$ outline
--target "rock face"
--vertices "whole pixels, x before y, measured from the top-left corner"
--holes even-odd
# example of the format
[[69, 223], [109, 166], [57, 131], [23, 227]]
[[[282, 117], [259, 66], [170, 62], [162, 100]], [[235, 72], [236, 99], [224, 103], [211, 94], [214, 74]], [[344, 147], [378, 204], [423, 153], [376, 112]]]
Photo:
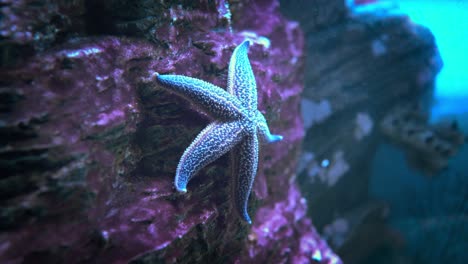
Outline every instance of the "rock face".
[[[388, 138], [399, 143], [406, 150], [421, 157], [426, 170], [433, 161], [437, 161], [436, 167], [429, 170], [439, 170], [456, 151], [463, 142], [463, 137], [457, 129], [431, 127], [423, 117], [415, 123], [415, 118], [403, 119], [396, 130], [386, 126], [388, 119], [397, 116], [406, 105], [417, 104], [431, 96], [435, 77], [442, 65], [434, 38], [428, 29], [412, 22], [408, 16], [379, 1], [355, 1], [348, 11], [343, 1], [329, 1], [318, 9], [326, 13], [330, 10], [336, 10], [328, 20], [312, 15], [308, 10], [317, 8], [319, 1], [283, 1], [284, 14], [294, 14], [293, 18], [298, 18], [306, 36], [306, 69], [302, 108], [306, 133], [298, 174], [301, 190], [309, 203], [309, 214], [319, 231], [323, 233], [342, 258], [345, 263], [363, 263], [379, 248], [399, 245], [399, 238], [393, 234], [385, 223], [389, 213], [386, 205], [370, 199], [368, 193], [371, 161], [378, 145]], [[421, 130], [413, 136], [421, 139], [410, 138], [401, 131], [414, 126]], [[434, 134], [434, 142], [424, 143], [423, 131]], [[423, 107], [411, 112], [412, 117], [425, 116]], [[443, 145], [443, 150], [435, 150], [437, 145]]]
[[388, 114], [382, 121], [380, 125], [382, 133], [386, 135], [390, 140], [404, 148], [406, 153], [408, 163], [429, 175], [433, 175], [448, 167], [449, 159], [456, 154], [464, 143], [464, 135], [458, 128], [457, 122], [447, 123], [429, 124], [428, 115], [423, 113], [418, 105], [409, 106], [407, 105], [399, 105]]
[[85, 20], [84, 18], [86, 6], [85, 1], [57, 1], [45, 0], [39, 1], [17, 0], [4, 0], [1, 2], [0, 15], [2, 19], [0, 25], [0, 43], [3, 51], [0, 55], [0, 66], [12, 66], [23, 62], [28, 57], [52, 47], [56, 43], [63, 42], [66, 38], [74, 35], [83, 34], [85, 29]]
[[[305, 213], [307, 206], [294, 181], [297, 162], [303, 137], [303, 127], [299, 112], [300, 94], [303, 88], [303, 36], [297, 23], [287, 21], [280, 15], [277, 1], [237, 1], [231, 4], [226, 1], [186, 1], [182, 3], [141, 1], [73, 1], [68, 4], [56, 4], [49, 1], [36, 1], [36, 9], [27, 1], [9, 1], [1, 8], [6, 17], [4, 26], [15, 30], [1, 33], [8, 45], [2, 45], [0, 148], [0, 193], [2, 197], [0, 213], [0, 263], [127, 263], [191, 263], [198, 262], [229, 263], [308, 263], [313, 259], [319, 263], [340, 263], [339, 259], [320, 238]], [[186, 102], [149, 82], [149, 72], [182, 74], [206, 80], [225, 88], [228, 61], [235, 46], [247, 37], [255, 42], [249, 54], [258, 87], [259, 108], [267, 118], [272, 131], [285, 137], [284, 142], [262, 148], [259, 170], [250, 204], [254, 224], [249, 226], [241, 222], [232, 211], [229, 194], [229, 170], [227, 157], [220, 159], [202, 171], [189, 183], [187, 195], [177, 195], [171, 185], [180, 155], [195, 136], [210, 121]], [[51, 24], [50, 33], [39, 34], [46, 24], [57, 19], [67, 21], [65, 28]], [[20, 16], [22, 10], [34, 10], [34, 16]]]
[[[307, 35], [308, 57], [303, 104], [305, 113], [311, 113], [314, 117], [307, 125], [304, 146], [305, 153], [312, 153], [317, 166], [309, 165], [308, 172], [304, 172], [300, 178], [316, 187], [305, 187], [312, 193], [310, 211], [321, 211], [321, 220], [315, 220], [319, 227], [330, 222], [336, 211], [349, 210], [367, 198], [369, 159], [382, 138], [378, 129], [381, 120], [398, 105], [418, 101], [426, 94], [430, 93], [435, 75], [441, 67], [439, 55], [432, 36], [428, 29], [412, 23], [407, 16], [390, 12], [385, 15], [377, 13], [352, 13], [347, 21], [322, 31]], [[329, 181], [313, 180], [321, 173], [327, 173], [336, 179]], [[354, 188], [347, 188], [351, 183]]]

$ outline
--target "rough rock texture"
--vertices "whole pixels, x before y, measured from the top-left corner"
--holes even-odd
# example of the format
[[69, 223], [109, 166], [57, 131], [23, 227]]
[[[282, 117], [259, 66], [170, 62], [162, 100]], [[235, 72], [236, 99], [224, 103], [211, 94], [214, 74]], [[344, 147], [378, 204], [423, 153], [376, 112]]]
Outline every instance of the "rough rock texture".
[[44, 0], [40, 1], [22, 0], [1, 0], [0, 5], [0, 45], [2, 49], [0, 56], [0, 67], [5, 66], [12, 66], [20, 63], [36, 52], [42, 51], [64, 41], [69, 36], [84, 32], [85, 19], [81, 19], [85, 12], [85, 0], [65, 1], [60, 1]]
[[[307, 59], [302, 108], [306, 133], [299, 170], [298, 180], [309, 205], [309, 214], [320, 232], [324, 234], [346, 263], [363, 263], [379, 248], [400, 244], [400, 239], [391, 232], [385, 222], [388, 215], [387, 206], [368, 199], [369, 175], [372, 158], [379, 143], [386, 139], [380, 125], [385, 117], [396, 115], [396, 105], [418, 103], [431, 95], [435, 77], [442, 65], [433, 35], [428, 29], [412, 22], [409, 17], [393, 9], [384, 3], [370, 3], [375, 1], [353, 1], [348, 12], [337, 12], [337, 17], [319, 26], [307, 20], [309, 13], [306, 7], [321, 1], [311, 1], [300, 6], [285, 5], [285, 14], [294, 13], [293, 17], [298, 17], [306, 36], [306, 55]], [[345, 1], [329, 1], [324, 10], [337, 9]], [[403, 126], [411, 125], [405, 121]]]
[[405, 149], [407, 157], [408, 163], [429, 175], [433, 175], [445, 168], [447, 168], [450, 158], [456, 154], [464, 143], [464, 134], [459, 130], [456, 122], [448, 123], [429, 124], [428, 115], [423, 113], [418, 105], [399, 105], [388, 114], [382, 121], [380, 125], [381, 131], [392, 141]]
[[[427, 29], [412, 23], [407, 16], [398, 14], [376, 15], [365, 13], [355, 14], [346, 22], [328, 29], [308, 35], [308, 63], [304, 96], [303, 111], [307, 113], [307, 103], [315, 106], [308, 111], [317, 117], [307, 128], [307, 133], [304, 145], [305, 152], [312, 153], [319, 166], [303, 175], [303, 181], [310, 181], [311, 177], [323, 170], [341, 172], [333, 176], [340, 178], [325, 186], [319, 181], [313, 182], [310, 211], [318, 210], [322, 212], [317, 224], [321, 226], [331, 221], [333, 216], [338, 211], [350, 209], [367, 197], [367, 171], [369, 162], [367, 158], [371, 156], [381, 137], [376, 129], [381, 119], [400, 102], [418, 100], [431, 89], [434, 76], [440, 68], [440, 59], [432, 36]], [[343, 158], [337, 160], [338, 153]], [[348, 188], [349, 184], [353, 184], [353, 188]]]
[[[342, 263], [340, 259], [329, 249], [328, 245], [323, 241], [314, 228], [311, 228], [311, 223], [310, 219], [306, 217], [306, 201], [301, 195], [295, 184], [291, 184], [288, 193], [288, 199], [281, 202], [275, 203], [273, 206], [260, 208], [257, 213], [259, 225], [255, 225], [248, 238], [250, 243], [238, 259], [237, 263], [332, 263]], [[265, 250], [265, 248], [270, 248], [273, 244], [276, 250]]]
[[[11, 45], [2, 46], [1, 54], [5, 55], [1, 68], [0, 179], [1, 208], [0, 213], [0, 263], [127, 263], [203, 263], [308, 263], [313, 259], [319, 263], [340, 263], [339, 259], [320, 238], [306, 215], [306, 204], [293, 180], [303, 135], [303, 127], [299, 112], [300, 96], [303, 86], [303, 36], [297, 23], [289, 22], [280, 16], [277, 1], [237, 1], [230, 4], [225, 1], [186, 1], [182, 3], [141, 1], [72, 1], [69, 5], [87, 8], [60, 11], [62, 5], [43, 1], [25, 1], [9, 2], [2, 7], [7, 27], [17, 25], [17, 31], [1, 32]], [[250, 204], [254, 224], [249, 226], [240, 221], [232, 211], [229, 194], [229, 173], [227, 156], [209, 166], [190, 182], [187, 195], [176, 194], [172, 186], [177, 163], [183, 151], [209, 120], [180, 98], [154, 85], [148, 78], [150, 72], [185, 74], [225, 87], [228, 61], [233, 50], [247, 36], [255, 42], [249, 54], [259, 89], [259, 108], [265, 115], [272, 131], [286, 137], [282, 143], [263, 147], [259, 170]], [[25, 32], [46, 25], [57, 11], [80, 28], [66, 27], [63, 41], [56, 41], [57, 35], [52, 34], [30, 39]], [[23, 43], [32, 53], [15, 60], [12, 52]], [[20, 8], [37, 12], [26, 18], [20, 15]], [[24, 32], [24, 43], [15, 32]]]

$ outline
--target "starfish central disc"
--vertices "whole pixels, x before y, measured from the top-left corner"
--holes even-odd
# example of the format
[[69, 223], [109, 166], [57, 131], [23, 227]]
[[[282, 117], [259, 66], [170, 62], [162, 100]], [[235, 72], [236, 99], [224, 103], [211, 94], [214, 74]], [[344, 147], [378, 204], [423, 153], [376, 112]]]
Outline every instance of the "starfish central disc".
[[211, 116], [215, 120], [202, 131], [184, 152], [178, 165], [174, 182], [176, 190], [180, 192], [187, 192], [186, 186], [192, 177], [203, 168], [229, 151], [233, 150], [237, 155], [230, 155], [235, 179], [233, 186], [234, 206], [242, 219], [249, 223], [252, 223], [247, 210], [248, 201], [257, 171], [259, 148], [259, 140], [268, 143], [282, 140], [283, 136], [271, 134], [264, 116], [257, 108], [257, 91], [255, 78], [247, 55], [250, 41], [246, 40], [236, 47], [231, 57], [229, 65], [227, 91], [206, 81], [180, 75], [162, 75], [155, 73], [155, 77], [158, 83], [165, 88], [198, 106], [200, 110]]

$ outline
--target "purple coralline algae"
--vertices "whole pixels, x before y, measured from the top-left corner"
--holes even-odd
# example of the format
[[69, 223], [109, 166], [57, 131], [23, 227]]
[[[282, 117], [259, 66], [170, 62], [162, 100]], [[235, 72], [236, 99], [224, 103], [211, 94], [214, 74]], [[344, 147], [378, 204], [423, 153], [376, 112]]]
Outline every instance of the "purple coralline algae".
[[[341, 263], [319, 236], [305, 213], [306, 205], [294, 181], [297, 162], [304, 133], [299, 111], [300, 95], [303, 88], [303, 36], [298, 24], [286, 20], [279, 14], [277, 1], [191, 2], [189, 7], [170, 3], [163, 4], [141, 0], [135, 5], [121, 1], [98, 1], [86, 5], [89, 15], [75, 16], [71, 8], [56, 11], [72, 25], [86, 25], [74, 32], [75, 27], [67, 27], [63, 41], [48, 41], [43, 51], [35, 51], [11, 63], [2, 63], [0, 91], [3, 97], [0, 109], [0, 169], [2, 173], [0, 181], [1, 206], [0, 219], [0, 263], [128, 263], [188, 263], [209, 261], [229, 263], [307, 263], [314, 260], [318, 263]], [[223, 157], [205, 168], [189, 183], [193, 186], [187, 194], [181, 196], [173, 189], [173, 179], [178, 160], [184, 149], [210, 121], [182, 99], [155, 85], [150, 78], [150, 72], [181, 74], [202, 79], [221, 86], [226, 82], [228, 62], [234, 48], [246, 38], [253, 41], [249, 56], [258, 86], [258, 108], [267, 119], [272, 130], [284, 136], [284, 141], [261, 148], [257, 177], [249, 204], [253, 225], [247, 225], [234, 216], [230, 201], [228, 157]], [[97, 13], [103, 16], [99, 20], [88, 17]], [[75, 5], [84, 6], [83, 2], [76, 1]], [[38, 36], [35, 45], [43, 40]]]
[[[292, 184], [289, 188], [288, 193], [288, 198], [267, 207], [260, 208], [257, 213], [257, 220], [260, 224], [254, 226], [248, 237], [249, 243], [244, 251], [245, 253], [240, 255], [238, 263], [259, 263], [268, 260], [268, 263], [324, 263], [337, 264], [342, 263], [341, 261], [321, 238], [306, 215], [307, 207], [305, 198], [302, 197], [296, 185]], [[272, 248], [276, 248], [276, 250], [269, 250]]]

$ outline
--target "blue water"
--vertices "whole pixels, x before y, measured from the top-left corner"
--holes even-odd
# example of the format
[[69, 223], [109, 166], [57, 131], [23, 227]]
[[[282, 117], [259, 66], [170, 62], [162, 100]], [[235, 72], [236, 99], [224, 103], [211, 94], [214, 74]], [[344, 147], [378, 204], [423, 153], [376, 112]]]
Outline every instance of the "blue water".
[[436, 80], [434, 104], [432, 110], [432, 120], [436, 121], [447, 116], [454, 117], [460, 121], [465, 128], [468, 128], [468, 23], [468, 0], [394, 0], [403, 12], [408, 14], [414, 22], [429, 27], [435, 36], [444, 65]]

